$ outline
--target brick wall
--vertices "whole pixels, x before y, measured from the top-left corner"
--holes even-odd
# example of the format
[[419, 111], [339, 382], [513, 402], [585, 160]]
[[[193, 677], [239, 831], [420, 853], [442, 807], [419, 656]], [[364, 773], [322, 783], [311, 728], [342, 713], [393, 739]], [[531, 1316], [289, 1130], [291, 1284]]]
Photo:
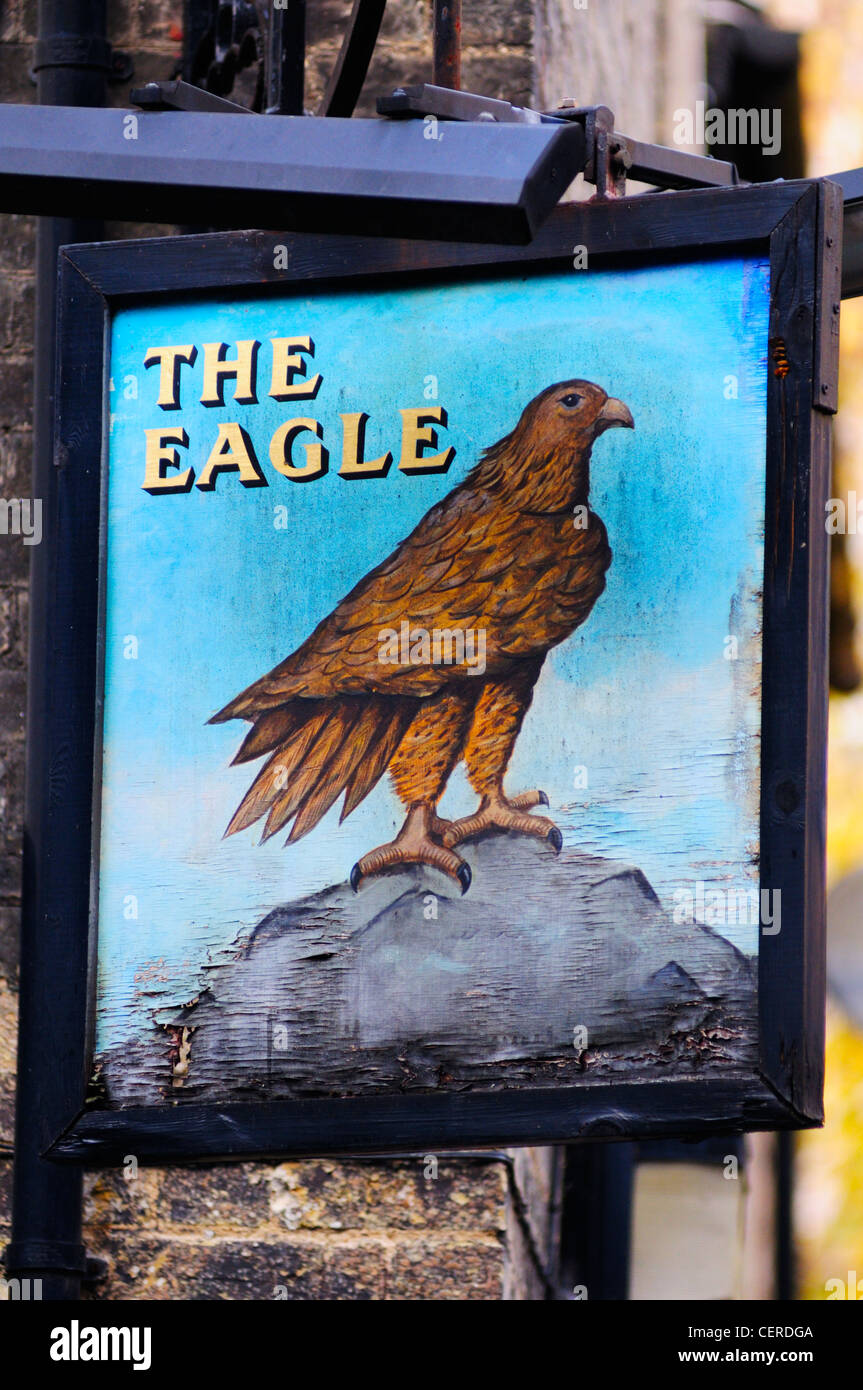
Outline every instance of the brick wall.
[[144, 1171], [131, 1182], [115, 1170], [88, 1177], [85, 1210], [88, 1249], [110, 1260], [111, 1280], [89, 1296], [129, 1299], [214, 1298], [317, 1300], [413, 1299], [535, 1299], [543, 1297], [542, 1261], [547, 1260], [549, 1228], [541, 1210], [528, 1212], [523, 1192], [538, 1179], [548, 1193], [546, 1153], [524, 1150], [512, 1163], [422, 1159], [381, 1163], [314, 1161], [273, 1166], [248, 1164], [203, 1170]]
[[[544, 1296], [542, 1269], [555, 1242], [556, 1156], [553, 1150], [533, 1150], [505, 1159], [428, 1162], [251, 1164], [211, 1169], [146, 1170], [131, 1178], [116, 1170], [86, 1177], [85, 1235], [88, 1251], [108, 1260], [109, 1280], [88, 1294], [88, 1298], [535, 1299]], [[0, 1246], [9, 1238], [15, 1035], [15, 994], [23, 792], [28, 550], [17, 537], [0, 536]], [[30, 496], [32, 384], [33, 220], [23, 217], [2, 217], [0, 224], [0, 498]], [[504, 0], [465, 4], [464, 85], [527, 102], [532, 84], [530, 7]], [[110, 41], [134, 56], [135, 84], [170, 76], [180, 52], [181, 5], [158, 0], [110, 0]], [[391, 0], [361, 110], [372, 112], [375, 93], [403, 82], [430, 79], [430, 12], [427, 0]], [[5, 0], [0, 21], [0, 101], [32, 102], [36, 93], [28, 77], [36, 24], [36, 0]], [[312, 0], [307, 101], [311, 108], [321, 95], [349, 7], [343, 0]], [[110, 236], [163, 234], [165, 229], [117, 225]], [[127, 105], [129, 85], [109, 89], [111, 104]]]
[[[17, 537], [0, 536], [0, 1240], [7, 1234], [11, 1168], [16, 1033], [15, 982], [20, 884], [20, 848], [23, 808], [24, 738], [28, 550]], [[34, 223], [31, 218], [6, 216], [0, 228], [0, 498], [30, 497], [31, 439]], [[32, 102], [34, 91], [28, 79], [36, 5], [6, 4], [0, 17], [0, 100]]]

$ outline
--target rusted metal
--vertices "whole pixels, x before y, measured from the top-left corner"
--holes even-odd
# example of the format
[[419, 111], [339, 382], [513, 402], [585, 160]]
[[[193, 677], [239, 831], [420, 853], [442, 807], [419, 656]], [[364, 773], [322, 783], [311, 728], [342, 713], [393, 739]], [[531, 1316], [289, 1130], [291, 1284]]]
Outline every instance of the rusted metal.
[[594, 113], [594, 132], [595, 168], [594, 181], [596, 189], [595, 200], [610, 199], [625, 196], [626, 190], [626, 167], [617, 159], [621, 149], [620, 141], [614, 134], [614, 114], [607, 106], [598, 106]]
[[459, 90], [461, 85], [461, 0], [434, 0], [434, 27], [433, 31], [434, 69], [434, 85]]

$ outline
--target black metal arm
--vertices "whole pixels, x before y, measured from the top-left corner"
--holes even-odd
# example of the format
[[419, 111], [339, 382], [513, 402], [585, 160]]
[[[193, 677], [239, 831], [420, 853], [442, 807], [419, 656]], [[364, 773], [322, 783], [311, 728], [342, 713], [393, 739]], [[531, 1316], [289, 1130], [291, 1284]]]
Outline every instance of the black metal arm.
[[[49, 215], [61, 206], [68, 217], [86, 214], [114, 219], [175, 224], [198, 222], [211, 227], [357, 233], [516, 244], [528, 242], [586, 162], [583, 128], [565, 123], [514, 126], [450, 124], [444, 142], [424, 139], [422, 132], [398, 122], [307, 117], [241, 121], [222, 111], [156, 110], [136, 113], [119, 110], [2, 105], [0, 109], [0, 210]], [[162, 86], [160, 105], [186, 98], [175, 84], [171, 92]]]
[[540, 112], [476, 94], [453, 90], [429, 84], [398, 88], [390, 95], [377, 99], [378, 114], [395, 119], [424, 118], [431, 115], [441, 120], [465, 122], [490, 122], [498, 124], [549, 124], [576, 123], [584, 129], [587, 155], [584, 173], [587, 180], [594, 183], [600, 196], [622, 196], [627, 177], [665, 189], [735, 186], [741, 182], [734, 164], [676, 149], [641, 142], [615, 131], [613, 112], [606, 106], [586, 107], [562, 106], [553, 112]]

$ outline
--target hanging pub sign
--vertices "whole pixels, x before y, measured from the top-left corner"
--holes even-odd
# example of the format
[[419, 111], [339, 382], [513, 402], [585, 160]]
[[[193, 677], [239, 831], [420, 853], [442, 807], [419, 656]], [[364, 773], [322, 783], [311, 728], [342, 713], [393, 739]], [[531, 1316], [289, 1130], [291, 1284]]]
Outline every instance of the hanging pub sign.
[[51, 1156], [92, 1163], [436, 1148], [812, 1125], [821, 1118], [828, 441], [836, 384], [840, 194], [828, 183], [802, 182], [566, 206], [526, 248], [234, 233], [66, 248], [61, 255], [61, 333], [57, 411], [58, 512], [44, 523], [53, 554], [50, 704], [37, 731], [56, 790], [36, 862], [64, 888], [55, 989], [75, 993], [80, 1021], [64, 1132], [45, 1137]]

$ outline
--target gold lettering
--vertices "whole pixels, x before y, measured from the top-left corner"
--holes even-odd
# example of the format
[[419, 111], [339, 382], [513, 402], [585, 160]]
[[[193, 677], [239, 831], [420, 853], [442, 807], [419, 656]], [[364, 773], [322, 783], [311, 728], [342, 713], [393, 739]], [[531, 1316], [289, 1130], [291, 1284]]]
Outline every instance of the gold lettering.
[[193, 344], [177, 346], [155, 347], [146, 349], [143, 361], [146, 369], [155, 362], [160, 362], [160, 378], [158, 402], [159, 406], [166, 410], [180, 409], [180, 368], [183, 363], [193, 365], [197, 356], [197, 348]]
[[219, 425], [217, 439], [196, 485], [201, 490], [214, 490], [218, 473], [225, 471], [237, 471], [244, 487], [268, 486], [256, 458], [248, 433], [237, 423], [224, 423]]
[[343, 425], [343, 442], [342, 461], [338, 476], [349, 478], [368, 477], [385, 477], [392, 462], [392, 455], [389, 451], [376, 459], [365, 461], [363, 458], [366, 426], [369, 416], [363, 412], [341, 414]]
[[304, 443], [307, 461], [304, 467], [298, 468], [292, 461], [292, 447], [296, 436], [306, 430], [310, 431], [320, 440], [323, 436], [323, 428], [320, 422], [309, 418], [297, 418], [280, 426], [273, 435], [270, 445], [269, 456], [273, 467], [284, 476], [299, 482], [306, 482], [325, 475], [328, 468], [328, 452], [322, 444]]
[[269, 395], [278, 400], [293, 398], [314, 399], [323, 379], [320, 373], [308, 380], [293, 381], [293, 376], [297, 373], [305, 374], [308, 369], [300, 352], [314, 356], [315, 344], [309, 335], [292, 338], [271, 338], [273, 352], [272, 381]]
[[425, 406], [421, 408], [399, 410], [402, 417], [402, 436], [399, 468], [403, 471], [418, 474], [447, 471], [456, 451], [453, 445], [441, 452], [429, 455], [422, 455], [423, 446], [437, 447], [437, 432], [432, 426], [432, 421], [445, 428], [447, 424], [447, 413], [443, 406]]
[[237, 357], [231, 361], [226, 360], [227, 343], [204, 343], [204, 378], [201, 404], [208, 407], [224, 405], [224, 380], [232, 376], [237, 381], [233, 399], [239, 404], [252, 404], [257, 402], [255, 386], [257, 354], [261, 344], [256, 340], [242, 340], [237, 342]]
[[145, 429], [146, 442], [145, 461], [145, 478], [142, 488], [152, 494], [179, 492], [188, 492], [194, 480], [194, 473], [191, 467], [177, 476], [167, 477], [164, 469], [180, 467], [180, 461], [177, 449], [168, 445], [170, 440], [183, 447], [188, 447], [189, 440], [185, 429], [179, 426], [168, 430], [157, 429]]

